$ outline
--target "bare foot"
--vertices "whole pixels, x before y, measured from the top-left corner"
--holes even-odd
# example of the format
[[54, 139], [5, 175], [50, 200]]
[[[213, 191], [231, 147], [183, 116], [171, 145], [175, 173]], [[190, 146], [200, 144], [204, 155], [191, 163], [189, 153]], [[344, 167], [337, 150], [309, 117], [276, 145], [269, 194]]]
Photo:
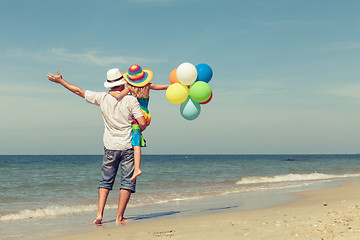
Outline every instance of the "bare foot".
[[117, 225], [123, 225], [129, 222], [130, 220], [131, 222], [131, 220], [124, 218], [122, 218], [122, 220], [117, 219], [116, 222]]
[[143, 172], [139, 169], [135, 169], [133, 174], [130, 180], [130, 182], [134, 182], [138, 176], [140, 176], [142, 173]]
[[98, 217], [94, 220], [93, 224], [101, 224], [102, 222], [102, 217]]

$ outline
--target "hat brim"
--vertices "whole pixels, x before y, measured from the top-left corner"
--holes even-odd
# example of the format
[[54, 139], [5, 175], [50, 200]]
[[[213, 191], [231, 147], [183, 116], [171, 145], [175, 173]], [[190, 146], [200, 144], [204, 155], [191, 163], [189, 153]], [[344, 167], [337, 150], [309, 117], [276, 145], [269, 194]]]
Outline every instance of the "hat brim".
[[118, 86], [127, 84], [125, 83], [127, 82], [123, 79], [120, 80], [115, 82], [111, 82], [105, 81], [104, 84], [105, 88], [112, 88]]
[[148, 84], [152, 80], [153, 76], [153, 72], [149, 69], [143, 69], [144, 73], [145, 71], [145, 76], [141, 80], [135, 81], [129, 78], [129, 76], [128, 72], [123, 73], [124, 78], [127, 83], [133, 86], [140, 87], [142, 87]]

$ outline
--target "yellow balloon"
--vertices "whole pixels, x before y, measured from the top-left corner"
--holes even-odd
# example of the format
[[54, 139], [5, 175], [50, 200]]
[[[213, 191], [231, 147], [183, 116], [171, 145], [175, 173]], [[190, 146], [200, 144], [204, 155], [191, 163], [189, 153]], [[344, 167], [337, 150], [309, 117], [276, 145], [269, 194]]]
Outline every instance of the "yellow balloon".
[[179, 104], [183, 102], [187, 99], [189, 92], [189, 91], [188, 87], [180, 83], [174, 83], [169, 86], [166, 92], [166, 96], [169, 102], [175, 104]]

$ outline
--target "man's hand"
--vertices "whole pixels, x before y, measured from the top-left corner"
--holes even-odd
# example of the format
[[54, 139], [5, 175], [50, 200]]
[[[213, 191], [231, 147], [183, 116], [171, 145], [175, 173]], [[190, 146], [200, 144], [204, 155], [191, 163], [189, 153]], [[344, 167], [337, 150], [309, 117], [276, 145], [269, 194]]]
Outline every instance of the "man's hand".
[[138, 123], [141, 131], [144, 131], [146, 129], [147, 125], [146, 121], [144, 116], [143, 116], [136, 118], [136, 120]]
[[53, 82], [58, 83], [63, 80], [62, 76], [58, 70], [57, 73], [58, 75], [57, 76], [50, 73], [47, 75], [48, 79]]
[[57, 72], [57, 76], [50, 73], [47, 76], [50, 81], [61, 84], [63, 86], [70, 91], [83, 98], [85, 97], [85, 90], [81, 89], [81, 88], [69, 83], [62, 78], [62, 76], [58, 70]]

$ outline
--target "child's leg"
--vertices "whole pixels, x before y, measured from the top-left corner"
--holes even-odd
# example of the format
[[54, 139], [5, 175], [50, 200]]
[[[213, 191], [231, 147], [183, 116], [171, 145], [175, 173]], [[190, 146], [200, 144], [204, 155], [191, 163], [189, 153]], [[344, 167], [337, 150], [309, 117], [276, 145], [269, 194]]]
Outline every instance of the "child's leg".
[[132, 143], [134, 150], [134, 172], [130, 180], [132, 182], [134, 182], [138, 176], [142, 174], [142, 171], [140, 170], [141, 156], [141, 147], [145, 147], [146, 145], [145, 139], [144, 141], [139, 125], [135, 119], [133, 120], [132, 129]]
[[142, 174], [142, 171], [140, 170], [141, 158], [141, 147], [139, 146], [133, 146], [134, 150], [134, 172], [130, 180], [130, 182], [134, 182], [137, 177], [138, 176]]

